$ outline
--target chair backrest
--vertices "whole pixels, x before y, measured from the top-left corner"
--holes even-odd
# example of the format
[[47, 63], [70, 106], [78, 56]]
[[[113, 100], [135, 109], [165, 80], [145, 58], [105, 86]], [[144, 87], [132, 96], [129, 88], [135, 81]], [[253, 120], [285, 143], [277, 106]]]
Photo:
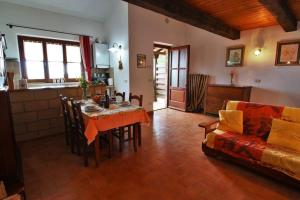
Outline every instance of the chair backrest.
[[119, 96], [120, 97], [122, 98], [122, 101], [125, 101], [125, 92], [119, 93], [115, 91], [115, 97]]
[[83, 136], [85, 131], [85, 127], [83, 117], [80, 103], [76, 102], [72, 99], [70, 99], [72, 107], [73, 115], [75, 126], [76, 132], [79, 132], [77, 133]]
[[63, 117], [64, 117], [65, 125], [71, 125], [72, 123], [72, 118], [70, 108], [68, 104], [68, 99], [67, 97], [63, 97], [62, 93], [60, 96], [60, 100], [61, 104]]
[[68, 120], [67, 112], [67, 108], [65, 102], [66, 97], [64, 97], [61, 93], [59, 97], [61, 105], [61, 110], [64, 120], [65, 126], [67, 126]]
[[133, 100], [137, 100], [138, 101], [138, 105], [142, 107], [143, 105], [143, 95], [138, 95], [140, 96], [136, 95], [132, 95], [132, 93], [130, 93], [129, 98], [130, 103], [132, 103]]

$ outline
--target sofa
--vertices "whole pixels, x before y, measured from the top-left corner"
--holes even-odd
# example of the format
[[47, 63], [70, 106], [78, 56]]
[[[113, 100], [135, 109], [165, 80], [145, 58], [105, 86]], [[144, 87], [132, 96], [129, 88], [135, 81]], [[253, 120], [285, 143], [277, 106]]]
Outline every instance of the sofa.
[[300, 188], [300, 152], [281, 146], [268, 143], [268, 139], [271, 129], [273, 119], [277, 119], [286, 120], [290, 122], [300, 123], [300, 109], [290, 107], [266, 105], [254, 103], [238, 101], [228, 101], [224, 103], [223, 110], [238, 110], [243, 112], [242, 125], [243, 123], [243, 133], [239, 134], [228, 131], [222, 131], [217, 128], [218, 120], [213, 120], [206, 123], [199, 124], [199, 126], [205, 129], [205, 139], [202, 144], [202, 151], [208, 156], [212, 156], [233, 162], [263, 174], [288, 183]]

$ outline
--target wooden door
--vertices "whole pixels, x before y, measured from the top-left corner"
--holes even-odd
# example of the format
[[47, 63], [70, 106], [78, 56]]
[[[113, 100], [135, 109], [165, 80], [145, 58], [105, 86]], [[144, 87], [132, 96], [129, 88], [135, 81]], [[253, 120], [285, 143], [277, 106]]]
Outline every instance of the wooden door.
[[169, 89], [168, 102], [169, 108], [172, 108], [177, 109], [182, 111], [186, 111], [187, 95], [187, 86], [189, 70], [190, 45], [186, 45], [188, 46], [175, 47], [170, 49], [170, 57], [169, 78]]

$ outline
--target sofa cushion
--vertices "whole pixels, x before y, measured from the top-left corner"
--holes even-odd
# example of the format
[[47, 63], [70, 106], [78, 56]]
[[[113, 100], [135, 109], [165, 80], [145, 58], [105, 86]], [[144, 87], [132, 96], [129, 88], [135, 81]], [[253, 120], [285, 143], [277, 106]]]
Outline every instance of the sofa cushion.
[[275, 169], [284, 173], [298, 180], [300, 180], [300, 153], [286, 148], [274, 145], [270, 145], [268, 144], [266, 149], [264, 151], [261, 159], [261, 163], [266, 166]]
[[207, 147], [224, 153], [235, 158], [244, 160], [251, 163], [254, 163], [266, 166], [284, 173], [296, 179], [300, 180], [300, 153], [296, 151], [275, 145], [269, 144], [260, 138], [255, 136], [243, 135], [227, 132], [222, 131], [218, 129], [208, 134], [204, 143]]
[[230, 155], [233, 157], [237, 158], [241, 158], [252, 162], [255, 161], [260, 161], [263, 151], [266, 147], [266, 142], [260, 138], [255, 136], [247, 135], [242, 135], [230, 132], [226, 132], [218, 130], [215, 131], [208, 134], [206, 140], [207, 146], [214, 149]]
[[300, 108], [286, 107], [284, 107], [284, 108], [281, 119], [287, 121], [293, 122], [300, 123]]
[[271, 129], [272, 121], [273, 118], [281, 118], [284, 108], [285, 107], [277, 106], [265, 105], [254, 103], [245, 102], [237, 101], [228, 101], [226, 109], [235, 110], [239, 110], [243, 111], [243, 134], [248, 135], [255, 135], [262, 138], [262, 139], [267, 140], [269, 133]]
[[299, 152], [300, 154], [300, 124], [298, 123], [290, 122], [278, 119], [273, 119], [272, 128], [270, 134], [266, 143], [273, 144], [291, 149]]
[[219, 119], [220, 121], [218, 125], [218, 129], [225, 131], [228, 131], [237, 133], [242, 134], [243, 132], [243, 113], [242, 111], [234, 110], [220, 110], [219, 113]]

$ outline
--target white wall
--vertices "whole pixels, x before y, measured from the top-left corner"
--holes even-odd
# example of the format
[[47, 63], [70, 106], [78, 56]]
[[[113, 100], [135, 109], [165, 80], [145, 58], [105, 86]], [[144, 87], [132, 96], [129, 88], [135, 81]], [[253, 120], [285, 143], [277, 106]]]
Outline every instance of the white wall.
[[[128, 20], [128, 4], [123, 1], [113, 0], [114, 2], [113, 6], [113, 10], [110, 17], [106, 21], [104, 24], [105, 36], [105, 40], [109, 43], [110, 47], [115, 43], [122, 45], [122, 52], [116, 53], [111, 53], [110, 59], [111, 65], [113, 72], [114, 82], [117, 92], [125, 92], [128, 99], [130, 89], [129, 88], [129, 53]], [[120, 55], [123, 63], [123, 70], [119, 70], [119, 65]]]
[[[300, 66], [278, 67], [274, 67], [277, 41], [295, 39], [300, 39], [300, 30], [288, 33], [284, 32], [280, 26], [276, 26], [265, 28], [245, 31], [241, 32], [241, 39], [233, 41], [207, 32], [206, 31], [189, 26], [188, 29], [189, 36], [188, 36], [191, 47], [191, 73], [195, 72], [208, 74], [212, 77], [211, 82], [213, 83], [230, 84], [230, 78], [229, 73], [233, 68], [225, 67], [225, 61], [226, 47], [233, 45], [244, 44], [246, 48], [245, 52], [244, 67], [235, 68], [238, 73], [237, 84], [253, 86], [251, 101], [262, 103], [270, 104], [294, 106], [300, 106], [300, 91], [298, 88], [300, 84]], [[253, 54], [256, 47], [262, 47], [262, 54], [257, 57]], [[262, 81], [259, 83], [255, 82], [257, 79]]]
[[99, 22], [71, 16], [56, 13], [12, 4], [0, 2], [0, 32], [6, 34], [8, 46], [8, 48], [6, 52], [8, 57], [19, 58], [19, 54], [17, 40], [17, 34], [35, 35], [40, 36], [56, 38], [72, 40], [78, 40], [78, 36], [73, 36], [61, 34], [47, 32], [41, 31], [36, 31], [28, 29], [15, 28], [11, 29], [5, 24], [9, 23], [16, 24], [25, 26], [29, 26], [47, 29], [59, 30], [60, 31], [76, 33], [89, 35], [97, 37], [101, 41], [104, 39], [103, 24]]
[[[289, 39], [300, 39], [300, 31], [286, 33], [278, 26], [241, 32], [241, 39], [233, 41], [211, 33], [171, 19], [169, 23], [165, 22], [166, 17], [148, 10], [117, 0], [114, 0], [114, 9], [108, 19], [104, 24], [94, 21], [16, 5], [7, 3], [0, 3], [0, 31], [6, 34], [8, 44], [7, 57], [19, 58], [17, 39], [17, 34], [37, 35], [42, 36], [74, 40], [79, 39], [73, 36], [46, 32], [15, 28], [10, 30], [5, 24], [12, 23], [23, 25], [91, 35], [98, 37], [100, 41], [107, 40], [111, 46], [113, 42], [117, 42], [123, 46], [122, 60], [124, 67], [123, 71], [118, 69], [118, 65], [119, 55], [115, 54], [111, 55], [111, 62], [114, 72], [114, 79], [117, 90], [120, 91], [131, 92], [144, 95], [144, 105], [147, 110], [152, 110], [153, 96], [153, 42], [162, 42], [171, 44], [175, 46], [191, 44], [191, 73], [203, 73], [208, 74], [212, 77], [211, 82], [216, 83], [229, 83], [229, 72], [232, 68], [225, 68], [225, 61], [226, 47], [238, 44], [244, 44], [246, 47], [245, 58], [245, 66], [237, 69], [239, 75], [237, 83], [244, 85], [249, 85], [254, 86], [252, 94], [251, 100], [256, 102], [276, 104], [281, 104], [293, 106], [300, 106], [300, 90], [297, 88], [300, 83], [300, 67], [274, 67], [275, 54], [277, 41]], [[147, 54], [147, 69], [137, 69], [136, 60], [137, 53]], [[262, 55], [258, 57], [254, 56], [253, 51], [256, 46], [263, 47]], [[256, 84], [255, 79], [262, 80]]]
[[[274, 67], [277, 40], [300, 39], [300, 30], [288, 33], [284, 32], [281, 27], [277, 26], [245, 31], [241, 32], [241, 40], [230, 40], [195, 27], [171, 19], [169, 24], [165, 23], [165, 16], [156, 13], [133, 5], [129, 5], [129, 26], [130, 48], [130, 90], [137, 94], [143, 94], [145, 98], [144, 103], [147, 110], [152, 110], [153, 95], [152, 72], [153, 42], [158, 41], [173, 44], [174, 46], [186, 44], [191, 44], [191, 64], [190, 73], [203, 73], [211, 76], [210, 83], [230, 84], [229, 72], [234, 68], [225, 67], [226, 47], [242, 44], [246, 45], [244, 67], [235, 68], [238, 73], [237, 84], [253, 86], [251, 101], [269, 104], [275, 104], [293, 106], [300, 106], [300, 90], [297, 89], [300, 84], [300, 67], [293, 66], [289, 67]], [[145, 69], [136, 69], [136, 54], [141, 53], [146, 54], [148, 67]], [[263, 47], [261, 56], [257, 57], [253, 54], [256, 47]], [[260, 83], [254, 81], [258, 79]]]
[[[183, 45], [187, 44], [187, 38], [186, 25], [185, 24], [172, 19], [168, 19], [171, 21], [167, 24], [165, 21], [166, 17], [148, 10], [129, 4], [129, 24], [130, 58], [130, 91], [135, 94], [143, 94], [144, 98], [143, 103], [145, 108], [149, 111], [153, 110], [154, 91], [153, 90], [153, 46], [154, 42], [161, 42], [171, 44], [175, 46]], [[147, 68], [143, 69], [137, 67], [137, 54], [140, 53], [146, 55]]]

